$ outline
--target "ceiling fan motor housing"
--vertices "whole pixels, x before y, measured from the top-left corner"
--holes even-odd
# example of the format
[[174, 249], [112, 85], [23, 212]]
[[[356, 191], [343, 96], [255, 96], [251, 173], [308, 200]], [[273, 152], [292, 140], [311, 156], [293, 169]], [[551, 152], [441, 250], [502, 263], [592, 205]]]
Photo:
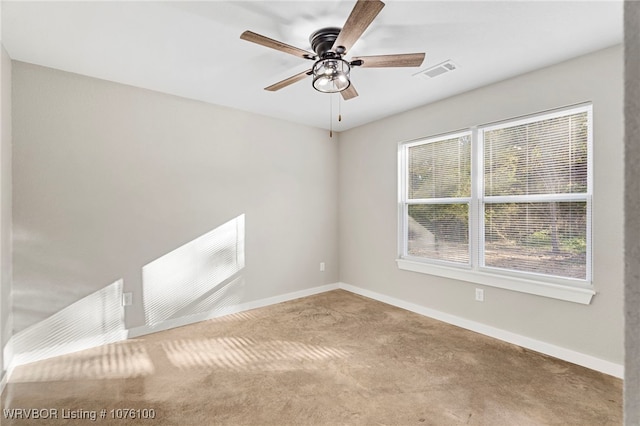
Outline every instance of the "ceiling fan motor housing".
[[314, 51], [320, 58], [339, 57], [340, 55], [331, 50], [335, 41], [340, 33], [341, 28], [337, 27], [327, 27], [318, 30], [311, 34], [309, 40]]

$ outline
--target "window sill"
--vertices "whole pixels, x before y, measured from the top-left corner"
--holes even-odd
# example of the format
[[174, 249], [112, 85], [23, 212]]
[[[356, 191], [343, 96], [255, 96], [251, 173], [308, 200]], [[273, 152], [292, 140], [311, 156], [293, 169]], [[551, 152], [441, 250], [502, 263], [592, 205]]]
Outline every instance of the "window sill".
[[455, 279], [488, 286], [567, 301], [586, 305], [590, 304], [592, 298], [595, 293], [593, 289], [575, 287], [567, 285], [532, 280], [489, 273], [482, 271], [477, 271], [467, 270], [444, 266], [430, 264], [403, 259], [397, 259], [398, 268], [404, 270]]

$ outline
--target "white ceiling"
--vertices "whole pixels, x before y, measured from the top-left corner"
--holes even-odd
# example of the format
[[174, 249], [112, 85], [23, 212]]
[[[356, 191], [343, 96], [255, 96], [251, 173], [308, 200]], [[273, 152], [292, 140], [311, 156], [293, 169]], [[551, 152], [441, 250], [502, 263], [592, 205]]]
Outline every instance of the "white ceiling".
[[[334, 130], [344, 130], [463, 92], [622, 42], [622, 1], [406, 1], [386, 0], [386, 6], [347, 56], [423, 52], [428, 53], [422, 68], [377, 69], [356, 67], [352, 72], [352, 81], [361, 96], [340, 104], [343, 122], [336, 122], [339, 95], [321, 94], [312, 88], [310, 78], [276, 92], [263, 91], [264, 87], [309, 68], [312, 62], [241, 40], [239, 35], [247, 29], [301, 48], [311, 50], [308, 38], [313, 31], [325, 26], [342, 26], [355, 1], [227, 1], [59, 2], [6, 1], [2, 2], [2, 42], [13, 59], [253, 112], [317, 127], [328, 128], [330, 101], [334, 104]], [[449, 59], [458, 65], [459, 69], [431, 80], [413, 74]]]

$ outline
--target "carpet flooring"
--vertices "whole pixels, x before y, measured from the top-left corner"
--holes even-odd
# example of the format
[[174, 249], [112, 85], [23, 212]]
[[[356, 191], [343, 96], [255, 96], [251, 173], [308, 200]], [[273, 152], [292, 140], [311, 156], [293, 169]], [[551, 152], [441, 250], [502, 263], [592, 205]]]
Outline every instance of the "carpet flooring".
[[[162, 425], [615, 425], [622, 424], [622, 380], [341, 290], [337, 290], [241, 313], [17, 367], [2, 395], [2, 425], [125, 424]], [[22, 419], [7, 419], [20, 414]]]

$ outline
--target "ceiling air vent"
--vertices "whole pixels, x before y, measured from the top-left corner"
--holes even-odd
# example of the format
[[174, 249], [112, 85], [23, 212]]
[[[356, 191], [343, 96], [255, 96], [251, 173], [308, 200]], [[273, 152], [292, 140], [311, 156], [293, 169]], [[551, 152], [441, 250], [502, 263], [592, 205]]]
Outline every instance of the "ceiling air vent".
[[420, 76], [431, 79], [441, 75], [448, 72], [456, 70], [458, 68], [457, 65], [450, 60], [446, 61], [413, 75]]

